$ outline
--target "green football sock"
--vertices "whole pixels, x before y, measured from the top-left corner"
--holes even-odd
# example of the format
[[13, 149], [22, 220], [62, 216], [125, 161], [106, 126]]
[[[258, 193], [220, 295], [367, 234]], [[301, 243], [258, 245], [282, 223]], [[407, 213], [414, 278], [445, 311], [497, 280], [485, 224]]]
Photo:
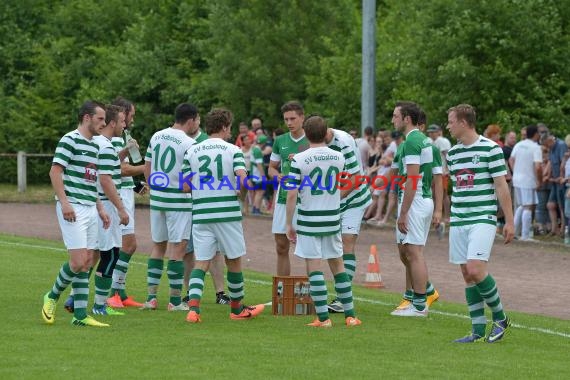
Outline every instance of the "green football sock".
[[484, 310], [484, 301], [481, 295], [477, 286], [472, 285], [465, 288], [465, 294], [469, 312], [472, 324], [472, 332], [482, 337], [485, 336], [485, 330], [487, 321]]
[[169, 260], [167, 266], [167, 273], [169, 281], [170, 291], [170, 303], [176, 306], [181, 305], [181, 295], [183, 283], [183, 273], [184, 269], [183, 262], [179, 261]]
[[323, 322], [329, 319], [328, 307], [327, 306], [328, 293], [325, 281], [323, 272], [319, 271], [314, 271], [309, 274], [310, 288], [310, 294], [315, 306], [316, 313], [318, 317], [319, 321]]
[[52, 288], [48, 296], [50, 299], [58, 300], [61, 294], [69, 285], [73, 280], [77, 273], [73, 272], [69, 266], [69, 262], [65, 262], [60, 269], [60, 270]]
[[148, 261], [147, 280], [148, 290], [148, 294], [147, 301], [150, 301], [156, 297], [157, 292], [160, 281], [162, 274], [164, 264], [162, 259], [155, 259], [149, 258]]
[[126, 288], [126, 275], [128, 270], [129, 262], [132, 256], [120, 250], [119, 258], [113, 271], [112, 278], [112, 294], [118, 292], [122, 300], [127, 299]]
[[435, 289], [432, 283], [428, 281], [426, 284], [426, 295], [429, 296], [433, 295], [435, 293]]
[[412, 303], [415, 308], [420, 311], [423, 311], [426, 307], [426, 296], [425, 292], [424, 294], [414, 292]]
[[337, 296], [340, 300], [344, 309], [344, 313], [345, 317], [355, 317], [353, 298], [351, 287], [351, 282], [348, 274], [344, 272], [341, 272], [334, 276], [335, 289]]
[[481, 295], [491, 310], [492, 314], [493, 321], [502, 320], [506, 318], [500, 298], [497, 286], [495, 281], [491, 275], [487, 275], [485, 279], [476, 285]]
[[112, 279], [108, 277], [104, 277], [96, 274], [95, 277], [95, 299], [94, 304], [100, 307], [105, 306], [109, 293], [111, 287]]
[[72, 287], [74, 292], [74, 317], [79, 320], [83, 320], [87, 315], [87, 309], [89, 294], [89, 276], [88, 272], [79, 272], [75, 277], [72, 283]]
[[238, 314], [242, 312], [243, 306], [241, 302], [244, 296], [244, 287], [243, 276], [242, 272], [227, 272], [228, 290], [228, 295], [230, 299], [230, 305], [232, 314]]
[[352, 281], [354, 277], [356, 269], [356, 257], [354, 253], [344, 253], [343, 256], [344, 269], [349, 278], [349, 281], [353, 282]]
[[189, 293], [188, 291], [189, 298], [189, 302], [190, 310], [197, 311], [195, 312], [200, 313], [200, 301], [202, 297], [204, 285], [205, 271], [198, 269], [193, 269], [190, 275], [189, 286]]

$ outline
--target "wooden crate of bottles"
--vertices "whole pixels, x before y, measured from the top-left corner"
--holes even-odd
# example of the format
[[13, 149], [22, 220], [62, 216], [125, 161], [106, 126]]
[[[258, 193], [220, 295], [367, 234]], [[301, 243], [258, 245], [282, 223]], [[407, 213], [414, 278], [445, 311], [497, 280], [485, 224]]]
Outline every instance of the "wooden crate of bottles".
[[311, 315], [315, 313], [314, 305], [309, 293], [309, 281], [307, 276], [273, 276], [272, 305], [272, 315]]

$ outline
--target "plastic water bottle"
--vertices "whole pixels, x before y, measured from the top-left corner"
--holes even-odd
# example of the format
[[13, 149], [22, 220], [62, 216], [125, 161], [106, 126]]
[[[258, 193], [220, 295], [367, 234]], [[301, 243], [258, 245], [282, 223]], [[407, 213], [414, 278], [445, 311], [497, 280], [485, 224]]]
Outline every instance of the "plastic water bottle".
[[[142, 162], [142, 157], [140, 153], [138, 148], [136, 146], [132, 146], [128, 150], [131, 162], [134, 164], [138, 164]], [[133, 139], [130, 133], [126, 128], [124, 132], [125, 136], [125, 144], [127, 144]]]
[[570, 245], [570, 235], [569, 226], [565, 226], [564, 239], [564, 244], [569, 245]]

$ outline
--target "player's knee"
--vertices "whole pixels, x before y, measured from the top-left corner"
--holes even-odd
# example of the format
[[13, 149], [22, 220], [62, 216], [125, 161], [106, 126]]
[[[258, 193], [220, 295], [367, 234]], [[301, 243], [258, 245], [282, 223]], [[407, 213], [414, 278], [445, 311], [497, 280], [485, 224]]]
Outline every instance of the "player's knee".
[[288, 255], [289, 251], [289, 241], [286, 236], [287, 235], [275, 235], [276, 249], [278, 255]]
[[482, 281], [483, 281], [486, 276], [477, 266], [473, 266], [467, 265], [464, 270], [463, 272], [464, 278], [468, 283], [472, 283], [476, 284]]
[[136, 239], [134, 234], [130, 235], [124, 235], [123, 238], [123, 245], [122, 250], [126, 253], [130, 255], [131, 255], [136, 251], [137, 245]]

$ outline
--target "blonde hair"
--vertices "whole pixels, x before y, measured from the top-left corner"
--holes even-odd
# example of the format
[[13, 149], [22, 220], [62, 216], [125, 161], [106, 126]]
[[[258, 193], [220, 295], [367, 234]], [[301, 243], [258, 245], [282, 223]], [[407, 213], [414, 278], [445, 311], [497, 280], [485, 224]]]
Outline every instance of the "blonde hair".
[[567, 136], [566, 134], [565, 140], [564, 140], [567, 146], [570, 148], [570, 134], [568, 134]]

